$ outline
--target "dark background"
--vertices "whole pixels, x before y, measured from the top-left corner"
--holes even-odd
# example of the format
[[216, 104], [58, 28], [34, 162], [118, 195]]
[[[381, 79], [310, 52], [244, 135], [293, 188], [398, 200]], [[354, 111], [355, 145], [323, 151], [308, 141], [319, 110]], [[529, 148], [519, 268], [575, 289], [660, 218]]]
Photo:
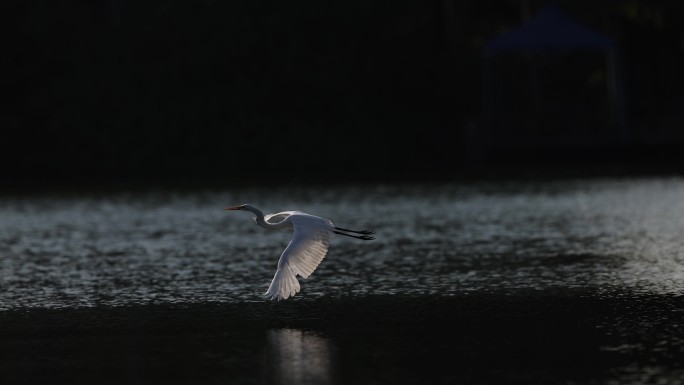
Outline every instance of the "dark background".
[[[483, 175], [506, 168], [512, 174], [568, 169], [575, 173], [618, 172], [678, 173], [684, 169], [684, 3], [675, 0], [553, 1], [451, 1], [447, 0], [339, 1], [154, 1], [150, 2], [11, 0], [0, 6], [9, 33], [2, 57], [5, 101], [1, 119], [0, 180], [3, 186], [184, 180], [203, 180], [221, 183], [277, 181], [414, 180], [452, 179], [463, 175]], [[629, 141], [616, 143], [602, 136], [611, 121], [607, 117], [603, 56], [574, 52], [550, 55], [511, 55], [502, 62], [509, 84], [502, 104], [494, 105], [511, 124], [496, 128], [514, 137], [522, 126], [561, 136], [580, 131], [586, 140], [580, 145], [545, 142], [500, 147], [500, 138], [473, 145], [468, 136], [487, 129], [487, 115], [483, 108], [483, 53], [486, 42], [516, 27], [550, 3], [558, 5], [571, 18], [595, 31], [613, 37], [620, 55], [627, 126], [632, 134]], [[531, 78], [545, 95], [533, 103], [524, 97]], [[559, 114], [543, 110], [549, 93], [561, 96]], [[535, 63], [534, 77], [528, 77], [531, 60]]]

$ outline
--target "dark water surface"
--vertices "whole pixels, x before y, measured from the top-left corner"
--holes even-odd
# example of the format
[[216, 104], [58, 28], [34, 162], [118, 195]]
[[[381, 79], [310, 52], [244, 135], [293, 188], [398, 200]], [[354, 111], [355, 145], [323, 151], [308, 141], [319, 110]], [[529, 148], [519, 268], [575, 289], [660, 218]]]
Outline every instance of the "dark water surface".
[[[684, 203], [684, 179], [578, 180], [559, 182], [442, 184], [300, 189], [296, 188], [172, 191], [78, 195], [4, 196], [0, 202], [0, 380], [4, 383], [286, 383], [290, 384], [471, 383], [605, 384], [684, 383]], [[302, 282], [302, 292], [289, 301], [267, 302], [262, 298], [290, 234], [258, 228], [246, 213], [226, 212], [221, 208], [248, 201], [267, 212], [297, 209], [331, 218], [340, 227], [375, 229], [378, 239], [370, 243], [337, 237], [316, 274]]]

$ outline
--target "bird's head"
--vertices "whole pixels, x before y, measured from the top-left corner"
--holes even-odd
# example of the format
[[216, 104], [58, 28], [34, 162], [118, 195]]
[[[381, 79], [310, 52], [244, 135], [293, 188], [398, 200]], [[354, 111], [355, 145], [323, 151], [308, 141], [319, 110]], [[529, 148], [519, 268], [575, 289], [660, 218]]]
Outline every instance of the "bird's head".
[[247, 210], [248, 207], [251, 207], [251, 205], [247, 204], [244, 204], [240, 205], [227, 208], [224, 209], [226, 210]]
[[261, 218], [263, 221], [264, 215], [260, 210], [253, 206], [249, 204], [243, 204], [241, 205], [225, 208], [225, 210], [238, 211], [244, 211], [251, 212], [253, 215], [253, 219], [258, 223], [259, 223], [258, 219]]

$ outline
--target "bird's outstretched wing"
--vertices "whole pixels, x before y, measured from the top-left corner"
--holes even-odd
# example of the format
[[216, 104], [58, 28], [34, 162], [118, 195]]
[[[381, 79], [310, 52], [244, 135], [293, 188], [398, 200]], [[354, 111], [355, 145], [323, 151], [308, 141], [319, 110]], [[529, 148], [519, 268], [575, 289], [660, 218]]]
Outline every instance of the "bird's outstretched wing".
[[286, 212], [281, 212], [273, 214], [268, 214], [264, 216], [264, 220], [269, 223], [273, 224], [281, 222], [291, 215], [297, 213], [294, 211], [284, 211]]
[[293, 238], [281, 256], [281, 260], [279, 264], [287, 263], [294, 272], [304, 278], [308, 278], [314, 271], [323, 259], [327, 253], [330, 240], [334, 233], [324, 220], [314, 217], [309, 218], [296, 216], [292, 218], [294, 230]]
[[332, 230], [332, 223], [324, 219], [307, 215], [292, 215], [289, 219], [293, 225], [294, 233], [292, 240], [282, 254], [278, 263], [278, 269], [266, 294], [270, 299], [286, 299], [300, 291], [300, 286], [296, 274], [306, 278], [311, 275], [327, 254], [330, 240], [334, 234]]

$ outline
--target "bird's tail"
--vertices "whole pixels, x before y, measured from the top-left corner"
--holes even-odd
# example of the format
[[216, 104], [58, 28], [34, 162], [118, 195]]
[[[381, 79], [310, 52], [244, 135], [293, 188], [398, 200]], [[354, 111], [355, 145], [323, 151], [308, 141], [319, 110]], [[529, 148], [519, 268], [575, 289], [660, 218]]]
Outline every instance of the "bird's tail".
[[274, 300], [286, 299], [300, 291], [300, 285], [293, 271], [287, 265], [282, 268], [278, 268], [270, 285], [266, 293], [265, 294], [269, 299]]

